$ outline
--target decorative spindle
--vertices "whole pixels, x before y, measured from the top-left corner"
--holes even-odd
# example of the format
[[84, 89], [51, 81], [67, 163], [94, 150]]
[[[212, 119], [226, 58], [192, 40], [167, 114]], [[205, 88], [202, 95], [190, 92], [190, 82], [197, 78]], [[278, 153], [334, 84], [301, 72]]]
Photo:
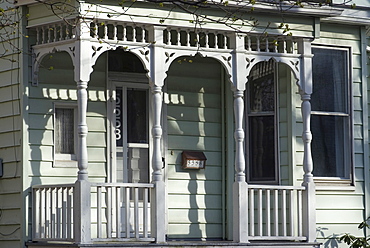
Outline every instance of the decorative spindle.
[[136, 28], [134, 25], [132, 28], [132, 41], [135, 42], [137, 41], [136, 32]]
[[77, 90], [78, 112], [78, 140], [79, 138], [78, 147], [78, 180], [88, 180], [88, 173], [87, 169], [88, 165], [87, 154], [87, 145], [86, 140], [88, 132], [88, 129], [86, 121], [87, 105], [88, 98], [87, 89], [88, 83], [83, 81], [77, 82]]
[[125, 25], [123, 25], [123, 41], [127, 41], [127, 26]]
[[105, 22], [104, 24], [104, 39], [107, 40], [108, 38], [108, 26]]
[[162, 166], [161, 145], [162, 129], [161, 124], [161, 120], [162, 98], [162, 88], [159, 86], [152, 86], [152, 95], [153, 117], [153, 126], [152, 130], [153, 142], [153, 158], [152, 163], [153, 171], [152, 176], [153, 174], [153, 181], [162, 181]]
[[245, 182], [245, 167], [244, 148], [243, 150], [244, 144], [244, 137], [243, 122], [244, 104], [243, 95], [244, 97], [243, 91], [237, 89], [234, 93], [234, 102], [235, 124], [235, 131], [234, 136], [236, 143], [235, 167], [236, 174], [235, 175], [235, 182]]
[[113, 40], [117, 41], [115, 40], [119, 39], [116, 37], [118, 36], [117, 33], [117, 25], [116, 21], [113, 25]]
[[186, 40], [187, 44], [186, 42], [188, 48], [189, 46], [190, 48], [190, 31], [188, 30], [186, 30]]

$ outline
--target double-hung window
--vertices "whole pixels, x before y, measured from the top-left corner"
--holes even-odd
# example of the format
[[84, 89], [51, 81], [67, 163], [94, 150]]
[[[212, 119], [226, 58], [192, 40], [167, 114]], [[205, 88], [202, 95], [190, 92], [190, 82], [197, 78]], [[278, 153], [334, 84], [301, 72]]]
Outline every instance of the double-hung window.
[[247, 180], [251, 183], [268, 183], [273, 184], [278, 183], [278, 172], [277, 145], [276, 141], [277, 133], [277, 122], [276, 113], [277, 99], [276, 68], [276, 64], [274, 60], [264, 61], [259, 63], [252, 69], [248, 78], [247, 97], [247, 111], [246, 115], [247, 135], [247, 169]]
[[54, 109], [54, 157], [55, 165], [64, 166], [75, 166], [77, 158], [76, 157], [76, 150], [77, 148], [76, 143], [77, 139], [76, 134], [76, 122], [77, 110], [76, 106], [70, 105], [55, 104]]
[[345, 179], [350, 180], [351, 174], [352, 155], [351, 134], [351, 118], [349, 74], [349, 49], [321, 47], [317, 46], [312, 48], [312, 52], [314, 56], [312, 61], [313, 91], [311, 98], [311, 102], [312, 110], [311, 114], [312, 146], [312, 154], [314, 166], [313, 173], [315, 177], [341, 180]]

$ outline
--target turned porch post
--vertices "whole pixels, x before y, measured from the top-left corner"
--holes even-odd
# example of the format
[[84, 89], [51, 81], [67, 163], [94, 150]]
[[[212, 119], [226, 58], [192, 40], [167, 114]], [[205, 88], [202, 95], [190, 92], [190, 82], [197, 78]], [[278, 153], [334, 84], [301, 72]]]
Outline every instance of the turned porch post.
[[78, 162], [78, 177], [75, 183], [73, 204], [74, 210], [74, 234], [75, 242], [80, 244], [91, 243], [91, 214], [90, 185], [88, 178], [88, 159], [86, 138], [87, 138], [88, 131], [86, 119], [88, 96], [87, 91], [88, 83], [92, 69], [91, 51], [87, 49], [91, 47], [88, 41], [83, 41], [83, 37], [89, 35], [90, 30], [87, 23], [81, 21], [76, 29], [76, 34], [78, 38], [75, 43], [73, 60], [74, 64], [74, 74], [77, 85], [78, 120], [78, 152], [77, 156]]
[[304, 234], [307, 238], [307, 242], [316, 242], [316, 204], [315, 185], [312, 172], [313, 170], [313, 163], [311, 149], [312, 134], [310, 129], [311, 109], [311, 105], [310, 101], [312, 92], [312, 65], [311, 42], [309, 39], [304, 39], [300, 42], [299, 51], [302, 57], [301, 62], [301, 74], [300, 91], [302, 103], [301, 106], [303, 126], [303, 130], [302, 137], [304, 145], [304, 150], [303, 167], [304, 173], [302, 186], [304, 186], [305, 190], [303, 196], [303, 230]]
[[234, 46], [232, 78], [234, 86], [234, 105], [235, 127], [234, 137], [236, 145], [235, 160], [235, 181], [233, 185], [233, 242], [246, 243], [248, 242], [248, 186], [246, 182], [245, 171], [244, 137], [245, 136], [243, 128], [244, 104], [244, 91], [247, 78], [246, 71], [246, 66], [244, 54], [241, 52], [244, 48], [244, 37], [234, 34], [231, 40], [231, 44]]
[[149, 73], [151, 82], [150, 81], [152, 96], [152, 101], [153, 123], [152, 132], [153, 144], [152, 167], [153, 171], [152, 176], [152, 180], [154, 187], [152, 194], [151, 207], [152, 229], [152, 234], [156, 241], [156, 243], [164, 243], [166, 240], [166, 216], [165, 218], [166, 210], [165, 201], [166, 197], [165, 192], [165, 185], [163, 179], [163, 175], [162, 171], [163, 165], [161, 147], [162, 130], [161, 123], [162, 97], [162, 88], [166, 75], [164, 62], [163, 39], [163, 27], [158, 27], [154, 26], [149, 32], [149, 36], [153, 43], [150, 48], [151, 49], [150, 56], [150, 69]]

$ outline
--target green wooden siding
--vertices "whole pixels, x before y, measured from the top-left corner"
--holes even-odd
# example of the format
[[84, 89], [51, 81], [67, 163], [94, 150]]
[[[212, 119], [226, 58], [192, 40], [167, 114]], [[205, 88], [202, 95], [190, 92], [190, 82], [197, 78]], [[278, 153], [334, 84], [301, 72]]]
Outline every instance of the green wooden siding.
[[[222, 132], [222, 108], [221, 65], [214, 60], [201, 58], [191, 58], [193, 62], [173, 63], [170, 68], [166, 82], [167, 92], [166, 98], [168, 143], [167, 160], [168, 165], [167, 172], [168, 180], [167, 184], [168, 198], [168, 238], [223, 238], [223, 212], [222, 208], [223, 200], [223, 162], [224, 156], [222, 152], [223, 143]], [[206, 168], [202, 170], [186, 170], [181, 168], [181, 154], [183, 150], [203, 151], [207, 157]]]
[[[18, 32], [8, 37], [3, 33], [8, 32], [14, 32], [5, 27], [0, 30], [2, 39], [0, 43], [0, 52], [1, 56], [0, 71], [0, 157], [3, 161], [3, 175], [0, 179], [0, 209], [1, 213], [0, 220], [0, 248], [6, 248], [10, 247], [19, 248], [23, 247], [21, 242], [25, 231], [22, 227], [25, 222], [23, 216], [25, 207], [22, 200], [24, 195], [23, 190], [22, 168], [23, 154], [22, 149], [23, 131], [23, 124], [21, 115], [23, 90], [21, 82], [23, 81], [22, 70], [24, 56], [17, 51], [16, 48], [23, 48], [23, 43]], [[1, 3], [0, 7], [6, 9], [5, 5], [10, 5], [10, 3]], [[17, 15], [14, 11], [14, 21], [17, 21]], [[9, 15], [10, 10], [6, 15]]]

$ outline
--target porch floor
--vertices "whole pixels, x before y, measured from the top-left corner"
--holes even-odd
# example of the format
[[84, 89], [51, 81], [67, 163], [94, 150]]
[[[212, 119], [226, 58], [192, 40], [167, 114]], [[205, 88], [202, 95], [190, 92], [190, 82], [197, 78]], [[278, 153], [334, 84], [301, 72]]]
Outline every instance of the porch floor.
[[128, 247], [137, 248], [147, 247], [164, 248], [176, 248], [180, 247], [185, 248], [193, 248], [197, 247], [206, 248], [211, 248], [236, 247], [241, 248], [245, 247], [252, 248], [283, 248], [287, 247], [292, 248], [320, 248], [320, 243], [293, 242], [259, 242], [253, 241], [249, 243], [236, 243], [229, 241], [168, 241], [168, 242], [160, 244], [153, 243], [149, 242], [124, 242], [126, 243], [118, 242], [97, 242], [89, 244], [83, 244], [65, 243], [57, 242], [59, 243], [39, 242], [30, 242], [25, 245], [30, 248], [71, 248], [80, 247], [103, 248], [113, 247], [118, 248], [124, 248]]

